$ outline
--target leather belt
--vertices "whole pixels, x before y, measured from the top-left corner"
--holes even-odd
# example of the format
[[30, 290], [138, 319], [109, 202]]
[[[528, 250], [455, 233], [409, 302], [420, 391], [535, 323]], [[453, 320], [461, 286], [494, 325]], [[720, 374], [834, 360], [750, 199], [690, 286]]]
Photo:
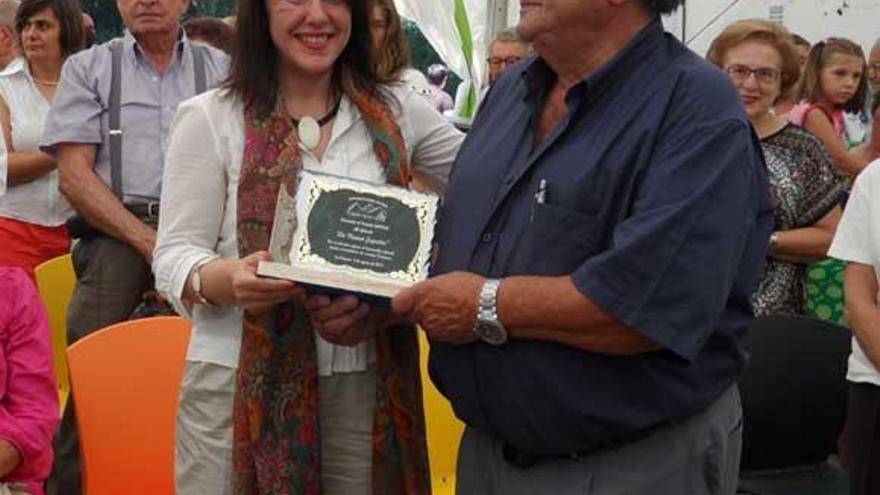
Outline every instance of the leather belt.
[[142, 219], [158, 219], [160, 202], [156, 201], [151, 201], [147, 203], [137, 204], [126, 204], [125, 207], [134, 215]]

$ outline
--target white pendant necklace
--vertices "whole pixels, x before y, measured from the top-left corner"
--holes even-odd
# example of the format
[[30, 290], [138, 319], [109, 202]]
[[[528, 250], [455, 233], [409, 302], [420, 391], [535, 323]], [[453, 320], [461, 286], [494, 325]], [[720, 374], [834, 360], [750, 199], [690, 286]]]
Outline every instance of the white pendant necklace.
[[311, 151], [315, 149], [319, 145], [321, 138], [321, 128], [333, 119], [338, 112], [340, 106], [341, 100], [339, 100], [328, 114], [317, 120], [313, 117], [307, 116], [298, 119], [291, 117], [292, 122], [297, 129], [297, 133], [299, 140], [305, 147]]

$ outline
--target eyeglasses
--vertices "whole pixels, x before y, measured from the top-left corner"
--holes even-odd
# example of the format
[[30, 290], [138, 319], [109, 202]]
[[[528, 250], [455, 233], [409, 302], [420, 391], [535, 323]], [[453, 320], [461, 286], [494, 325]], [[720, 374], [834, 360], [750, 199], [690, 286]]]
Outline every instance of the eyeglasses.
[[770, 85], [778, 81], [780, 76], [780, 71], [770, 68], [759, 68], [755, 69], [742, 65], [732, 65], [726, 68], [726, 71], [738, 87], [743, 84], [748, 80], [750, 76], [754, 74], [757, 82], [761, 85]]
[[867, 70], [868, 76], [872, 78], [876, 76], [880, 71], [880, 62], [875, 62], [870, 64], [867, 66]]
[[505, 58], [497, 57], [491, 57], [486, 60], [490, 66], [494, 67], [513, 65], [517, 63], [521, 60], [521, 57], [509, 57]]

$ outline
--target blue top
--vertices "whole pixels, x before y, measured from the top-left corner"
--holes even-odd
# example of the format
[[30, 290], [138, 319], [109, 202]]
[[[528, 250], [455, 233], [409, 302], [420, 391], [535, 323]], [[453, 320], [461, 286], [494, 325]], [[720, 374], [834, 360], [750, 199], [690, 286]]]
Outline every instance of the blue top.
[[[759, 146], [730, 78], [684, 47], [655, 21], [604, 67], [572, 88], [567, 95], [569, 115], [536, 150], [532, 144], [543, 101], [556, 76], [540, 58], [525, 61], [505, 74], [489, 93], [454, 166], [438, 231], [440, 247], [434, 274], [465, 270], [493, 277], [520, 275], [569, 275], [584, 296], [667, 350], [627, 358], [594, 354], [547, 341], [513, 340], [497, 349], [481, 342], [457, 346], [433, 343], [430, 360], [431, 377], [465, 422], [525, 452], [540, 456], [563, 455], [634, 436], [639, 431], [702, 411], [734, 382], [746, 359], [739, 343], [752, 319], [750, 297], [767, 249], [772, 222], [767, 173]], [[543, 202], [536, 199], [544, 181]]]
[[[197, 44], [203, 48], [207, 89], [217, 86], [227, 75], [229, 59], [224, 52], [200, 43], [191, 43], [182, 29], [176, 44], [172, 61], [164, 73], [160, 73], [144, 53], [135, 37], [127, 29], [124, 33], [121, 72], [121, 125], [123, 132], [122, 186], [124, 203], [142, 203], [159, 200], [170, 128], [179, 103], [196, 95], [194, 62], [190, 45]], [[40, 144], [43, 152], [55, 156], [59, 145], [64, 143], [97, 144], [94, 166], [95, 173], [109, 186], [111, 182], [110, 148], [108, 144], [112, 63], [111, 42], [107, 42], [70, 56], [63, 66], [60, 82], [52, 103]]]

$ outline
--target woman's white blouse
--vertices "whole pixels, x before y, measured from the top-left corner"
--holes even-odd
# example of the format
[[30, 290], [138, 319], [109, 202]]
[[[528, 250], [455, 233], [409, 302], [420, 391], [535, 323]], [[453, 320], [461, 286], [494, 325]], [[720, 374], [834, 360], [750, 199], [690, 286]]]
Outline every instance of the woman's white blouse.
[[[0, 74], [0, 96], [6, 102], [10, 115], [12, 149], [7, 152], [37, 152], [50, 104], [36, 86], [29, 72], [28, 64], [20, 58], [10, 63]], [[72, 213], [71, 207], [59, 191], [57, 169], [33, 181], [15, 186], [8, 184], [8, 154], [4, 151], [0, 157], [0, 174], [3, 178], [1, 182], [6, 184], [5, 194], [0, 191], [0, 217], [13, 219], [48, 227], [55, 227], [63, 224]]]
[[[187, 359], [214, 363], [229, 367], [237, 367], [242, 327], [242, 311], [232, 307], [210, 308], [196, 304], [191, 314], [181, 301], [184, 286], [193, 267], [213, 257], [238, 258], [236, 229], [238, 183], [245, 138], [243, 107], [239, 101], [227, 96], [220, 90], [213, 90], [181, 103], [172, 126], [164, 173], [158, 237], [153, 264], [157, 287], [175, 306], [180, 313], [190, 315], [195, 322]], [[436, 112], [429, 102], [410, 88], [397, 86], [389, 88], [398, 102], [398, 120], [412, 166], [440, 179], [445, 183], [463, 137]], [[320, 163], [310, 151], [300, 146], [305, 169], [376, 182], [385, 182], [383, 171], [372, 150], [372, 139], [356, 107], [344, 97], [333, 125], [331, 140]], [[332, 345], [317, 337], [318, 371], [323, 377], [335, 372], [363, 371], [374, 358], [371, 345], [364, 344], [351, 348]]]

